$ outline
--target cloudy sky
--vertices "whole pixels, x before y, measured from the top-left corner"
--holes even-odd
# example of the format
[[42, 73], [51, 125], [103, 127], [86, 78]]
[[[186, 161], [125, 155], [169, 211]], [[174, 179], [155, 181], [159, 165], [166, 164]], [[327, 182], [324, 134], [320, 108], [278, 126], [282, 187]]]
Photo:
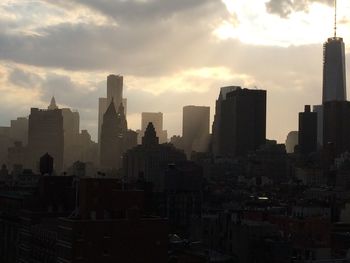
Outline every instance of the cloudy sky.
[[[0, 125], [9, 125], [10, 120], [19, 116], [28, 116], [30, 107], [46, 107], [51, 96], [55, 95], [59, 106], [75, 108], [80, 112], [82, 129], [87, 129], [96, 137], [98, 98], [106, 95], [106, 76], [111, 73], [124, 75], [125, 85], [125, 95], [128, 99], [128, 127], [135, 129], [140, 128], [140, 111], [160, 111], [164, 113], [164, 124], [170, 135], [181, 134], [182, 107], [186, 105], [209, 105], [213, 115], [215, 102], [221, 86], [240, 85], [250, 88], [258, 87], [268, 91], [268, 113], [267, 133], [269, 138], [283, 142], [288, 132], [297, 129], [297, 113], [303, 110], [303, 104], [317, 104], [321, 101], [322, 71], [322, 43], [333, 34], [333, 17], [332, 0], [36, 0], [0, 0]], [[350, 1], [339, 0], [339, 26], [338, 35], [343, 37], [350, 51], [350, 32], [349, 27]]]

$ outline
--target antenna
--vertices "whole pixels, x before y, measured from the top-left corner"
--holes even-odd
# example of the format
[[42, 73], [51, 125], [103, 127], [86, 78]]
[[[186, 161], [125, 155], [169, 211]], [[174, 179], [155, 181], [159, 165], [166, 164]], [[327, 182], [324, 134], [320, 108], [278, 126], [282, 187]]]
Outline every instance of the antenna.
[[335, 8], [334, 12], [335, 10], [334, 19], [334, 38], [338, 37], [337, 36], [337, 0], [334, 0], [334, 10]]

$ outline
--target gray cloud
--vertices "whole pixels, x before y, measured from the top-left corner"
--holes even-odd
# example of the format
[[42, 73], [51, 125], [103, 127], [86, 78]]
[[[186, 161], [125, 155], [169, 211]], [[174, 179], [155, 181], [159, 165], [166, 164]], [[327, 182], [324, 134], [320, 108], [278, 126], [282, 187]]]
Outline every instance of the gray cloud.
[[[204, 54], [210, 53], [200, 46], [208, 47], [213, 38], [212, 31], [216, 25], [229, 15], [224, 5], [218, 0], [183, 0], [179, 1], [165, 0], [149, 1], [145, 2], [137, 1], [95, 1], [89, 0], [80, 2], [105, 14], [114, 17], [119, 26], [111, 25], [72, 24], [66, 23], [37, 29], [39, 35], [21, 35], [3, 32], [0, 33], [0, 58], [21, 63], [45, 67], [57, 67], [72, 70], [104, 70], [121, 72], [126, 74], [131, 73], [135, 75], [147, 75], [164, 74], [187, 65], [194, 66], [197, 58], [193, 59], [193, 54], [205, 58]], [[66, 2], [62, 0], [59, 4]]]
[[270, 1], [266, 3], [266, 8], [269, 13], [276, 14], [284, 18], [288, 17], [292, 12], [299, 11], [308, 11], [308, 8], [311, 3], [317, 2], [329, 5], [331, 5], [335, 2], [332, 0], [270, 0]]
[[10, 74], [8, 76], [8, 81], [12, 83], [17, 86], [28, 88], [35, 88], [41, 81], [42, 83], [42, 78], [38, 75], [21, 69], [19, 68], [14, 68]]
[[[130, 0], [126, 1], [122, 0], [105, 0], [101, 1], [89, 0], [77, 0], [73, 3], [77, 5], [85, 6], [100, 12], [112, 18], [124, 26], [128, 26], [136, 24], [144, 24], [158, 22], [158, 23], [163, 21], [172, 19], [180, 14], [188, 13], [186, 15], [192, 15], [192, 18], [197, 17], [196, 14], [204, 10], [213, 12], [215, 13], [224, 6], [220, 0], [150, 0], [146, 1]], [[72, 8], [72, 2], [67, 0], [62, 0], [58, 1], [54, 0], [45, 0], [52, 4], [57, 4], [62, 7], [68, 8]]]

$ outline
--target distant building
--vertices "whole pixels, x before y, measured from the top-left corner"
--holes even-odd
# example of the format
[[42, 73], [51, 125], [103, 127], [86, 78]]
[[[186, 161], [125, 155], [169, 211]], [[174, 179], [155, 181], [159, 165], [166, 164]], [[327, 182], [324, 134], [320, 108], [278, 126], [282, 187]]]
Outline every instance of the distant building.
[[153, 125], [159, 138], [159, 142], [162, 143], [167, 143], [168, 141], [167, 135], [167, 131], [163, 129], [163, 113], [159, 112], [142, 112], [141, 119], [141, 131], [139, 135], [139, 140], [140, 144], [143, 137], [149, 123], [151, 122]]
[[[98, 151], [97, 144], [91, 140], [91, 136], [89, 134], [86, 130], [80, 131], [80, 119], [79, 112], [72, 110], [69, 108], [62, 108], [63, 123], [64, 137], [64, 160], [63, 158], [64, 169], [66, 169], [72, 165], [75, 161], [92, 162], [97, 164], [97, 157]], [[57, 105], [54, 97], [52, 97], [50, 104], [48, 107], [49, 110], [55, 110], [60, 108]]]
[[23, 143], [23, 145], [26, 145], [28, 140], [28, 118], [23, 117], [19, 117], [15, 120], [11, 120], [11, 132], [10, 130], [11, 138], [15, 141], [19, 141]]
[[124, 112], [126, 115], [126, 106], [127, 100], [123, 98], [123, 76], [117, 75], [109, 75], [107, 78], [107, 98], [99, 98], [98, 123], [98, 141], [100, 145], [101, 128], [103, 120], [103, 116], [111, 102], [114, 101], [115, 110], [118, 111], [119, 106], [123, 103], [124, 108]]
[[173, 145], [174, 145], [175, 148], [180, 149], [184, 149], [183, 142], [183, 138], [181, 136], [177, 135], [173, 135], [170, 139], [170, 143]]
[[[21, 142], [22, 146], [26, 146], [28, 141], [28, 118], [20, 117], [15, 120], [11, 120], [11, 125], [8, 127], [0, 127], [0, 156], [1, 164], [7, 164], [10, 168], [11, 166], [10, 162], [9, 164], [8, 153], [8, 149], [12, 147], [16, 143]], [[24, 159], [18, 159], [17, 162], [18, 163]], [[23, 164], [22, 162], [19, 164]]]
[[199, 152], [204, 152], [208, 151], [209, 143], [209, 131], [210, 111], [210, 107], [200, 106], [194, 106], [190, 105], [192, 106], [187, 106], [183, 107], [183, 126], [182, 130], [183, 146], [187, 157], [189, 157], [192, 151]]
[[244, 155], [251, 151], [258, 149], [261, 145], [265, 144], [266, 136], [266, 90], [257, 90], [243, 89], [240, 87], [231, 86], [227, 87], [221, 88], [219, 97], [216, 102], [216, 110], [214, 118], [212, 144], [213, 142], [213, 153], [217, 156], [228, 156], [235, 157]]
[[153, 183], [155, 191], [162, 191], [164, 188], [164, 172], [169, 163], [173, 163], [177, 161], [182, 161], [186, 160], [185, 154], [180, 150], [176, 149], [172, 144], [159, 144], [159, 139], [156, 134], [155, 129], [152, 123], [150, 123], [147, 128], [141, 144], [129, 150], [124, 154], [123, 163], [123, 168], [126, 176], [129, 181], [136, 181], [140, 179]]
[[313, 112], [316, 112], [317, 114], [317, 143], [319, 148], [323, 146], [323, 105], [314, 105], [313, 108]]
[[324, 116], [323, 129], [324, 133], [323, 137], [324, 141], [324, 145], [331, 143], [336, 154], [338, 155], [346, 151], [350, 151], [350, 115], [350, 102], [346, 101], [331, 101], [324, 103]]
[[18, 141], [16, 141], [13, 146], [8, 148], [8, 152], [7, 159], [8, 166], [11, 170], [15, 165], [24, 165], [26, 162], [26, 147], [24, 147], [22, 142]]
[[299, 145], [298, 144], [298, 131], [292, 131], [288, 133], [287, 137], [285, 142], [286, 148], [287, 153], [294, 153], [295, 146]]
[[29, 118], [28, 141], [28, 145], [27, 158], [29, 167], [36, 170], [39, 168], [38, 164], [40, 157], [46, 153], [48, 153], [54, 158], [55, 168], [56, 172], [60, 172], [63, 166], [64, 138], [63, 121], [62, 110], [58, 109], [48, 110], [43, 110], [36, 108], [32, 108]]
[[121, 104], [117, 112], [115, 111], [115, 107], [113, 99], [103, 117], [103, 122], [101, 130], [101, 137], [100, 160], [100, 164], [102, 168], [109, 169], [118, 169], [122, 167], [122, 156], [125, 151], [137, 145], [137, 133], [133, 131], [129, 131], [127, 128], [127, 123], [124, 111], [123, 105]]
[[72, 163], [77, 160], [75, 159], [77, 148], [76, 150], [75, 146], [78, 140], [80, 119], [79, 113], [68, 108], [62, 108], [63, 123], [64, 133], [64, 163], [65, 167], [66, 167], [72, 164]]
[[323, 60], [323, 96], [322, 101], [323, 103], [331, 101], [346, 101], [346, 83], [345, 52], [345, 48], [344, 43], [342, 38], [334, 36], [335, 37], [330, 38], [324, 43]]
[[311, 108], [310, 105], [306, 105], [305, 108], [304, 112], [299, 113], [299, 130], [298, 137], [299, 145], [299, 149], [302, 154], [307, 154], [318, 151], [317, 150], [317, 113], [315, 112], [311, 112]]

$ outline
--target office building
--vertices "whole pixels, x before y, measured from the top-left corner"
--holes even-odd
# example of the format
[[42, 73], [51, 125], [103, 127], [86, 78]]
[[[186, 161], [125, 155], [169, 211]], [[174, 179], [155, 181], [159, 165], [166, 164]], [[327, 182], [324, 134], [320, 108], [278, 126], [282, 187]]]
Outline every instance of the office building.
[[329, 39], [324, 43], [323, 60], [323, 95], [322, 102], [324, 103], [330, 101], [346, 101], [346, 81], [345, 54], [345, 49], [343, 39], [335, 36]]
[[213, 134], [212, 149], [215, 156], [223, 156], [236, 157], [244, 155], [259, 148], [260, 146], [265, 144], [266, 136], [266, 90], [259, 90], [243, 89], [240, 87], [232, 86], [230, 87], [225, 87], [221, 89], [219, 97], [216, 102], [216, 109], [213, 126]]
[[338, 155], [346, 151], [350, 151], [350, 106], [350, 102], [346, 101], [332, 101], [324, 103], [324, 118], [323, 122], [324, 142], [324, 146], [331, 144], [334, 150], [336, 155]]
[[323, 145], [323, 105], [314, 105], [313, 108], [313, 112], [317, 113], [317, 140], [318, 148], [322, 147]]
[[296, 146], [298, 145], [298, 131], [292, 131], [288, 133], [285, 143], [286, 148], [286, 152], [289, 153], [294, 153], [295, 147]]
[[103, 121], [101, 131], [100, 159], [100, 164], [102, 168], [107, 169], [118, 169], [122, 167], [122, 156], [125, 151], [137, 145], [137, 133], [133, 131], [127, 129], [127, 123], [126, 118], [124, 113], [124, 109], [121, 103], [119, 107], [118, 112], [116, 112], [115, 107], [113, 99], [103, 117]]
[[98, 123], [98, 140], [100, 144], [101, 128], [103, 120], [103, 116], [113, 99], [115, 109], [117, 112], [119, 107], [123, 102], [124, 109], [124, 113], [126, 116], [126, 106], [127, 100], [124, 98], [123, 100], [123, 76], [117, 75], [109, 75], [107, 78], [107, 97], [105, 98], [99, 98]]
[[310, 105], [306, 105], [305, 108], [304, 112], [299, 113], [299, 131], [298, 135], [299, 149], [302, 154], [307, 154], [318, 151], [317, 150], [317, 113], [315, 112], [311, 112], [311, 108]]
[[208, 151], [209, 141], [209, 131], [210, 111], [210, 107], [200, 106], [194, 106], [190, 105], [192, 106], [187, 106], [183, 107], [183, 125], [182, 130], [183, 146], [186, 154], [189, 158], [192, 151], [199, 152], [204, 152]]
[[180, 150], [176, 149], [172, 144], [160, 144], [154, 126], [150, 122], [142, 139], [142, 144], [135, 147], [129, 150], [124, 154], [123, 161], [123, 167], [126, 177], [130, 181], [136, 181], [140, 179], [153, 183], [154, 188], [153, 189], [158, 192], [164, 190], [164, 172], [169, 163], [173, 163], [177, 161], [182, 161], [186, 160], [185, 154]]
[[142, 112], [141, 119], [141, 131], [139, 135], [139, 141], [141, 144], [141, 140], [145, 133], [147, 127], [149, 123], [152, 123], [159, 138], [159, 143], [167, 143], [167, 131], [163, 129], [163, 113], [159, 112]]
[[27, 158], [29, 167], [33, 169], [38, 170], [38, 164], [40, 157], [47, 153], [51, 155], [54, 159], [54, 168], [56, 172], [60, 172], [63, 166], [64, 137], [63, 122], [62, 110], [60, 109], [44, 110], [36, 108], [32, 108], [29, 118], [28, 139], [28, 147]]

